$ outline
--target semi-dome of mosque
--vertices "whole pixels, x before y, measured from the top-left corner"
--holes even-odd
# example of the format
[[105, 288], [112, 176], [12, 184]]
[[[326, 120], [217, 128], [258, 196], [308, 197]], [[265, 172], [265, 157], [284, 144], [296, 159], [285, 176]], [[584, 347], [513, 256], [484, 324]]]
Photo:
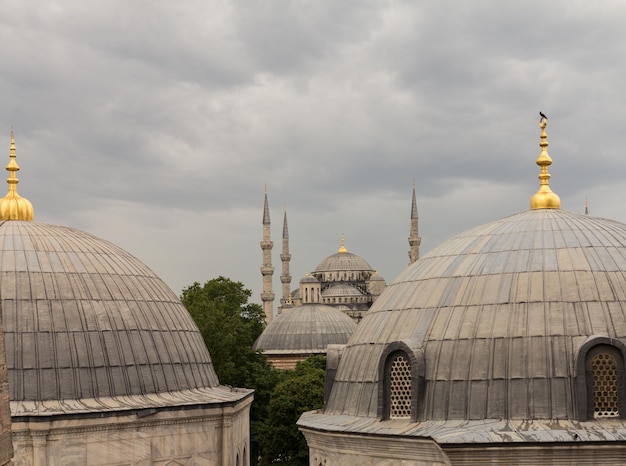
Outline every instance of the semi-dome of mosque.
[[[315, 464], [363, 464], [386, 450], [392, 459], [409, 464], [625, 464], [626, 424], [626, 224], [559, 209], [561, 200], [548, 187], [546, 119], [541, 120], [540, 190], [531, 198], [531, 210], [483, 225], [453, 237], [410, 266], [389, 285], [366, 314], [346, 346], [330, 356], [327, 374], [330, 393], [323, 411], [304, 414], [300, 421]], [[331, 450], [321, 446], [332, 439], [342, 444]]]
[[279, 359], [289, 357], [295, 361], [301, 355], [305, 357], [315, 354], [326, 354], [327, 346], [333, 344], [345, 344], [353, 333], [357, 325], [348, 315], [333, 307], [318, 303], [306, 303], [294, 307], [282, 313], [270, 322], [254, 344], [254, 349], [263, 351], [277, 367], [292, 367], [296, 362], [287, 366], [278, 364], [272, 359]]
[[[142, 262], [114, 244], [77, 229], [33, 221], [33, 206], [17, 195], [15, 148], [12, 133], [9, 187], [9, 191], [3, 202], [18, 208], [0, 209], [0, 299], [16, 464], [195, 464], [209, 462], [240, 463], [249, 453], [249, 411], [253, 391], [220, 385], [202, 335], [179, 299], [167, 285]], [[224, 436], [230, 438], [228, 448], [224, 448]]]
[[326, 288], [322, 293], [322, 297], [326, 298], [349, 297], [358, 297], [365, 296], [365, 294], [357, 288], [344, 283], [340, 283]]

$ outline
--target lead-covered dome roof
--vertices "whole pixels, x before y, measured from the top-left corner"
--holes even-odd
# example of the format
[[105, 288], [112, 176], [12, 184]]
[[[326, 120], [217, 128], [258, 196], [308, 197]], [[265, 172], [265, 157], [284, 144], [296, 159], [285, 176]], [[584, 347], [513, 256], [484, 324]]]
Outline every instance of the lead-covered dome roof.
[[364, 259], [357, 255], [349, 252], [338, 252], [324, 259], [316, 268], [314, 273], [320, 272], [343, 271], [374, 271], [368, 263]]
[[626, 344], [626, 224], [555, 209], [539, 209], [521, 213], [472, 229], [445, 242], [405, 270], [387, 287], [362, 320], [342, 354], [325, 413], [372, 417], [380, 416], [381, 359], [394, 347], [409, 349], [422, 371], [423, 383], [417, 391], [418, 420], [472, 419], [576, 419], [582, 402], [576, 399], [581, 352], [589, 340]]
[[[219, 382], [201, 335], [189, 314], [172, 290], [138, 259], [111, 243], [76, 229], [37, 222], [3, 221], [0, 225], [0, 291], [6, 348], [10, 398], [17, 412], [37, 411], [47, 403], [50, 410], [79, 410], [120, 409], [164, 402], [146, 399], [171, 394], [166, 403], [182, 404], [231, 396], [227, 394], [215, 395]], [[88, 406], [88, 398], [101, 400]], [[186, 393], [177, 400], [173, 393]], [[83, 400], [80, 405], [70, 400]], [[120, 402], [104, 402], [113, 398]]]
[[356, 323], [347, 315], [333, 307], [317, 303], [306, 303], [283, 312], [271, 321], [263, 332], [257, 339], [254, 345], [254, 349], [261, 350], [268, 354], [303, 354], [326, 353], [326, 349], [329, 344], [345, 344], [356, 328]]

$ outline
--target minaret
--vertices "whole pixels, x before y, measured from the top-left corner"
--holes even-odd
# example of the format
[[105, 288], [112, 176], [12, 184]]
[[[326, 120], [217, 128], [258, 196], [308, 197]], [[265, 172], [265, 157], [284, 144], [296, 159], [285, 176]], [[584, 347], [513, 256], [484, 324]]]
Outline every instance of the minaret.
[[589, 214], [588, 205], [588, 200], [586, 197], [585, 202], [585, 215], [588, 215]]
[[20, 196], [17, 192], [17, 184], [19, 181], [15, 173], [20, 169], [16, 161], [16, 152], [13, 129], [11, 131], [10, 160], [5, 169], [10, 172], [7, 181], [8, 185], [8, 192], [6, 196], [0, 199], [0, 220], [19, 220], [32, 221], [34, 218], [34, 212], [32, 204], [26, 199]]
[[419, 247], [421, 243], [421, 237], [419, 236], [418, 225], [418, 215], [416, 198], [415, 185], [415, 180], [413, 180], [412, 194], [412, 198], [411, 217], [410, 221], [411, 225], [410, 234], [408, 240], [410, 247], [409, 252], [409, 256], [410, 260], [409, 265], [413, 263], [419, 259]]
[[282, 247], [282, 252], [280, 256], [282, 264], [282, 272], [281, 276], [282, 290], [282, 294], [280, 310], [286, 309], [292, 307], [290, 288], [292, 277], [289, 269], [291, 256], [289, 250], [289, 240], [286, 203], [285, 203], [283, 224]]
[[263, 237], [260, 243], [263, 254], [263, 262], [260, 269], [263, 279], [263, 290], [261, 294], [261, 299], [263, 303], [263, 308], [266, 318], [266, 323], [270, 323], [273, 318], [273, 302], [275, 296], [272, 289], [272, 281], [274, 269], [272, 266], [271, 256], [273, 245], [270, 233], [270, 217], [267, 192], [267, 186], [265, 192], [263, 220]]
[[531, 197], [530, 206], [532, 210], [549, 208], [550, 209], [556, 209], [560, 208], [560, 199], [558, 195], [551, 191], [549, 184], [549, 180], [551, 176], [548, 172], [548, 166], [552, 164], [552, 160], [547, 151], [548, 144], [547, 139], [547, 135], [545, 129], [547, 125], [547, 118], [542, 114], [539, 124], [541, 130], [540, 141], [541, 152], [535, 163], [541, 167], [541, 173], [537, 176], [540, 180], [540, 186], [538, 191]]

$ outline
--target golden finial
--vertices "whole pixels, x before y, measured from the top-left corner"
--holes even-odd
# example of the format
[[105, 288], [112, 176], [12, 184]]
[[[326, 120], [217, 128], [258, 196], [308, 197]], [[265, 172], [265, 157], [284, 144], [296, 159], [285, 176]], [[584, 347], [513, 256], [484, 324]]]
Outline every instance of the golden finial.
[[341, 239], [341, 246], [338, 251], [340, 253], [347, 253], [347, 249], [345, 247], [345, 240], [344, 235], [342, 232]]
[[21, 197], [17, 192], [17, 186], [18, 180], [16, 173], [19, 169], [16, 159], [16, 152], [13, 128], [11, 128], [10, 160], [5, 169], [10, 172], [7, 181], [8, 185], [8, 192], [6, 196], [0, 199], [0, 220], [21, 220], [32, 221], [34, 218], [34, 212], [32, 204], [26, 199]]
[[552, 164], [552, 160], [548, 154], [547, 149], [548, 145], [547, 136], [545, 129], [547, 125], [547, 118], [544, 114], [540, 112], [540, 120], [539, 125], [541, 129], [541, 141], [539, 145], [541, 148], [541, 152], [535, 163], [541, 167], [541, 172], [538, 176], [540, 183], [539, 190], [531, 197], [530, 204], [531, 210], [547, 208], [554, 209], [560, 208], [560, 199], [558, 195], [551, 191], [549, 184], [549, 180], [551, 176], [548, 172], [548, 166]]

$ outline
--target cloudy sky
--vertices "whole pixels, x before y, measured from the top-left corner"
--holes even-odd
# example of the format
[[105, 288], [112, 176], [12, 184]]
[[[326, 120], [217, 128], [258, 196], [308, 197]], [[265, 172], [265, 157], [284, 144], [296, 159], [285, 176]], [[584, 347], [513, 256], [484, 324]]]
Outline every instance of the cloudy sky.
[[407, 264], [411, 185], [415, 178], [423, 254], [448, 237], [479, 224], [528, 209], [529, 198], [538, 188], [539, 109], [548, 115], [551, 188], [560, 195], [563, 208], [581, 212], [588, 197], [590, 214], [626, 221], [626, 3], [619, 1], [461, 1], [443, 2], [344, 0], [195, 1], [129, 0], [31, 2], [2, 0], [0, 79], [0, 144], [8, 161], [11, 126], [15, 129], [20, 194], [33, 202], [36, 220], [80, 228], [116, 243], [144, 261], [178, 293], [186, 286], [222, 275], [244, 282], [260, 304], [261, 222], [265, 184], [270, 200], [274, 246], [274, 289], [279, 299], [280, 249], [283, 209], [287, 204], [292, 258], [293, 287], [325, 257], [336, 252], [343, 232], [348, 250], [362, 256], [390, 282]]

